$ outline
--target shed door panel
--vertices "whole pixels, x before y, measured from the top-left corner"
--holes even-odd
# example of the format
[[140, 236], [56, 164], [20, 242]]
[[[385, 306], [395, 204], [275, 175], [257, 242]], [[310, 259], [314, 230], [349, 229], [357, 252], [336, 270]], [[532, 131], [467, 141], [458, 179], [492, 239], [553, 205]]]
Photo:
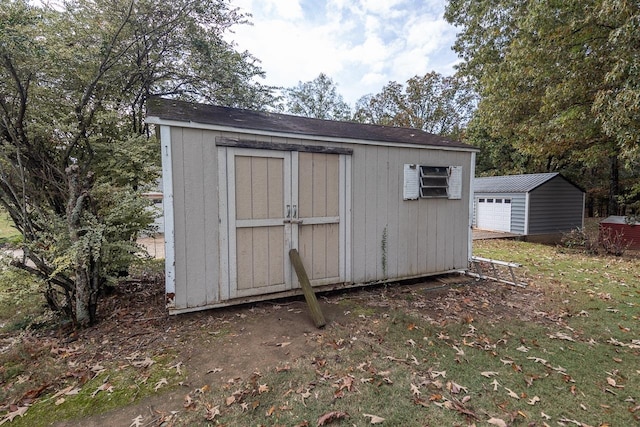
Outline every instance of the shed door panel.
[[230, 260], [232, 264], [230, 280], [235, 283], [231, 293], [232, 298], [268, 292], [282, 291], [288, 287], [286, 253], [285, 205], [290, 204], [288, 194], [290, 190], [285, 178], [289, 173], [290, 153], [270, 152], [253, 153], [245, 155], [232, 155], [229, 179], [233, 181], [230, 204], [232, 229], [230, 235]]
[[317, 285], [340, 282], [340, 228], [340, 190], [339, 155], [315, 153], [298, 153], [298, 160], [298, 248], [312, 285]]
[[510, 232], [511, 230], [511, 199], [499, 198], [479, 198], [477, 202], [476, 219], [477, 228], [488, 230]]
[[289, 261], [288, 251], [292, 248], [298, 249], [312, 285], [321, 285], [345, 281], [346, 232], [344, 216], [345, 184], [345, 168], [341, 166], [342, 156], [337, 154], [290, 152], [228, 148], [226, 180], [228, 200], [228, 296], [235, 298], [283, 291], [300, 286]]

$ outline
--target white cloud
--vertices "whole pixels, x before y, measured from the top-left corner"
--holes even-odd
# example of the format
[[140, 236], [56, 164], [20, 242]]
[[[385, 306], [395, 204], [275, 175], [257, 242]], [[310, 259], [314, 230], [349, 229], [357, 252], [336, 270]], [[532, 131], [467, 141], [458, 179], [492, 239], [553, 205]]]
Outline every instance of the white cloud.
[[252, 13], [253, 26], [236, 27], [232, 36], [240, 49], [249, 51], [260, 60], [267, 75], [266, 84], [288, 87], [314, 79], [322, 71], [338, 83], [338, 90], [352, 106], [358, 98], [369, 93], [376, 93], [391, 80], [403, 83], [411, 77], [434, 70], [449, 75], [457, 58], [449, 49], [455, 38], [455, 31], [443, 20], [444, 0], [433, 0], [426, 2], [419, 0], [361, 0], [357, 2], [346, 0], [329, 0], [325, 2], [297, 0], [232, 0], [232, 4]]

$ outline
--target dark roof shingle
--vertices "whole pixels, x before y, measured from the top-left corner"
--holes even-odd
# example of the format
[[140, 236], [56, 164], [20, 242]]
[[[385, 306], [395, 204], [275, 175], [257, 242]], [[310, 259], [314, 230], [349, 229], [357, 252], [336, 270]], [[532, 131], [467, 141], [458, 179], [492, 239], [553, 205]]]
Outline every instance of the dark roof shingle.
[[154, 117], [164, 120], [199, 123], [251, 130], [256, 130], [333, 138], [338, 138], [412, 144], [460, 149], [477, 150], [472, 146], [437, 135], [428, 133], [417, 129], [385, 126], [338, 121], [325, 120], [282, 114], [256, 111], [179, 101], [161, 98], [150, 98], [147, 104], [147, 117], [152, 119], [148, 121], [152, 123]]

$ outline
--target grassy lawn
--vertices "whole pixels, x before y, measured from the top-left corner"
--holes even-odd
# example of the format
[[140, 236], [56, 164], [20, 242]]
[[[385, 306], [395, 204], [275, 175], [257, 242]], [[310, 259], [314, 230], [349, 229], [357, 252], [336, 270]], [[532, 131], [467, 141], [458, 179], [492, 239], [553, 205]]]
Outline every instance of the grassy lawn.
[[[590, 256], [553, 247], [514, 241], [475, 241], [475, 255], [523, 264], [520, 275], [530, 286], [524, 289], [480, 281], [434, 289], [419, 286], [380, 287], [326, 297], [344, 311], [346, 320], [329, 324], [326, 328], [305, 334], [310, 348], [304, 355], [223, 381], [193, 384], [180, 390], [181, 410], [165, 425], [284, 426], [352, 425], [431, 426], [495, 425], [500, 426], [628, 426], [640, 424], [640, 261], [636, 256], [623, 258]], [[75, 395], [63, 396], [68, 401], [57, 410], [51, 392], [33, 401], [24, 417], [14, 417], [13, 426], [43, 425], [35, 422], [45, 413], [65, 409], [58, 417], [84, 416], [135, 401], [130, 392], [122, 397], [96, 391], [101, 384], [114, 384], [114, 390], [144, 390], [144, 394], [158, 394], [167, 389], [154, 390], [162, 378], [175, 385], [180, 378], [171, 367], [175, 359], [154, 355], [156, 371], [146, 371], [126, 360], [101, 362], [107, 371], [93, 378]], [[37, 356], [2, 355], [1, 388], [8, 391], [27, 370], [27, 360]], [[217, 333], [208, 325], [198, 325], [196, 318], [184, 317], [186, 324], [205, 338]], [[233, 330], [231, 320], [251, 315], [248, 307], [224, 322], [224, 327]], [[206, 345], [197, 339], [184, 337], [191, 347]], [[17, 399], [4, 392], [3, 402]], [[136, 345], [141, 355], [151, 349]], [[71, 351], [82, 344], [66, 345]]]
[[7, 213], [0, 207], [0, 246], [4, 245], [3, 244], [16, 241], [20, 236], [19, 232], [17, 231]]
[[[484, 241], [476, 243], [476, 255], [521, 263], [530, 288], [524, 291], [493, 284], [477, 285], [503, 288], [502, 293], [485, 293], [474, 286], [450, 290], [449, 295], [430, 307], [429, 296], [418, 291], [404, 295], [412, 301], [390, 301], [379, 309], [384, 294], [368, 301], [354, 298], [346, 302], [345, 308], [362, 312], [353, 323], [331, 325], [316, 337], [323, 351], [232, 382], [218, 385], [208, 394], [194, 396], [201, 410], [187, 411], [180, 425], [206, 424], [206, 420], [228, 426], [259, 425], [311, 426], [328, 424], [360, 426], [377, 423], [396, 426], [487, 425], [543, 426], [548, 425], [606, 426], [638, 425], [640, 421], [640, 267], [638, 259], [584, 256], [578, 253], [564, 253], [553, 247], [510, 241]], [[504, 297], [507, 305], [497, 304], [496, 297]]]

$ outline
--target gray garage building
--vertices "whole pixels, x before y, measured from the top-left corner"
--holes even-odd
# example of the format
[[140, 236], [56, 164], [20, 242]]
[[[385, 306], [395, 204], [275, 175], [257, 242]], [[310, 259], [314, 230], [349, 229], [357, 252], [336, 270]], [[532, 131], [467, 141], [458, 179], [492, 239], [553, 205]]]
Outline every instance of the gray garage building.
[[166, 282], [167, 304], [172, 314], [301, 293], [288, 256], [289, 249], [298, 249], [313, 286], [320, 290], [433, 275], [466, 269], [471, 252], [470, 222], [472, 205], [471, 184], [473, 180], [476, 148], [419, 130], [323, 120], [152, 98], [148, 104], [147, 123], [155, 124], [161, 140], [164, 190]]
[[543, 173], [539, 174], [529, 174], [474, 178], [474, 201], [473, 226], [479, 229], [507, 232], [525, 236], [554, 239], [560, 234], [583, 226], [585, 192], [558, 173]]

